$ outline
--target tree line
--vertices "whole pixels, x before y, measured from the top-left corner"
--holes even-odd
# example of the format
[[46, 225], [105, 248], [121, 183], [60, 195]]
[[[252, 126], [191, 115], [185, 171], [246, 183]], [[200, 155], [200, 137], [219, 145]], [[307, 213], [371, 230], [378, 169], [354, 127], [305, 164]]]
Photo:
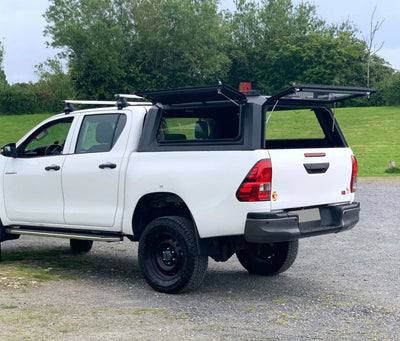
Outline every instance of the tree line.
[[[60, 111], [60, 100], [68, 97], [92, 99], [111, 99], [114, 94], [146, 89], [160, 89], [211, 84], [221, 81], [236, 87], [243, 81], [252, 82], [253, 87], [266, 94], [277, 92], [294, 82], [362, 86], [371, 85], [379, 90], [369, 103], [373, 105], [400, 104], [400, 75], [383, 59], [375, 54], [371, 54], [370, 43], [357, 37], [357, 28], [348, 21], [337, 24], [329, 23], [319, 17], [315, 5], [306, 1], [294, 6], [291, 0], [235, 0], [235, 10], [219, 10], [219, 0], [52, 0], [44, 15], [47, 23], [44, 33], [52, 47], [62, 49], [60, 55], [37, 66], [39, 81], [35, 83], [8, 85], [4, 73], [0, 68], [0, 112]], [[0, 45], [0, 66], [4, 51]], [[15, 105], [22, 97], [25, 101], [19, 106]]]

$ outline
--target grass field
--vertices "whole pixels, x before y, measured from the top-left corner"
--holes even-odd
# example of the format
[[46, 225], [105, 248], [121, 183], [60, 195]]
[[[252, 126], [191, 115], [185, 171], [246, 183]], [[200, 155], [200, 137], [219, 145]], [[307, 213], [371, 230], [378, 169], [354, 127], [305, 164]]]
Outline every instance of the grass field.
[[17, 115], [13, 116], [9, 115], [0, 115], [0, 146], [12, 142], [16, 142], [39, 123], [45, 119], [51, 116], [50, 114], [32, 114], [28, 115]]
[[[400, 107], [368, 107], [366, 108], [344, 108], [336, 111], [338, 121], [349, 145], [352, 149], [358, 160], [360, 176], [381, 176], [400, 175]], [[387, 173], [389, 161], [395, 161], [397, 167], [393, 169], [391, 173]]]
[[[366, 108], [347, 108], [337, 109], [335, 114], [348, 143], [353, 150], [357, 158], [359, 165], [359, 176], [369, 177], [376, 176], [391, 176], [395, 175], [400, 176], [400, 107], [368, 107]], [[51, 115], [48, 114], [37, 114], [33, 115], [0, 116], [0, 145], [10, 142], [15, 142], [38, 123]], [[391, 160], [396, 161], [396, 166], [391, 173], [388, 170], [388, 165]], [[305, 125], [299, 129], [308, 130]], [[281, 117], [283, 120], [288, 118]]]

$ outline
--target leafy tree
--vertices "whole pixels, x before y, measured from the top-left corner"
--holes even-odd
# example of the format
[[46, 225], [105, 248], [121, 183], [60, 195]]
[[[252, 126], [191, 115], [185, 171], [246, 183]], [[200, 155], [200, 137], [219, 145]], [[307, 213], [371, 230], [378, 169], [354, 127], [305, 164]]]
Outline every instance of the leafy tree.
[[39, 81], [35, 84], [35, 88], [37, 96], [38, 105], [42, 108], [42, 111], [56, 112], [61, 110], [61, 101], [70, 98], [74, 98], [75, 94], [70, 77], [64, 70], [62, 61], [58, 58], [50, 59], [36, 66], [36, 73], [39, 77]]
[[378, 86], [380, 90], [378, 93], [382, 99], [382, 102], [377, 104], [383, 105], [381, 104], [392, 105], [399, 105], [400, 103], [400, 72], [395, 72], [389, 77], [384, 80], [382, 80], [382, 82], [378, 84]]
[[254, 1], [236, 0], [237, 11], [231, 16], [227, 18], [233, 33], [232, 51], [230, 55], [232, 59], [232, 69], [230, 82], [236, 84], [245, 77], [250, 81], [254, 82], [256, 88], [269, 93], [277, 91], [295, 82], [342, 84], [365, 84], [361, 78], [363, 74], [362, 65], [365, 54], [365, 43], [355, 37], [356, 30], [347, 22], [337, 25], [329, 25], [318, 17], [315, 6], [305, 2], [293, 7], [291, 0], [262, 0], [258, 2]]
[[126, 64], [124, 40], [124, 36], [118, 21], [118, 8], [116, 4], [123, 1], [99, 0], [52, 0], [51, 4], [45, 14], [48, 24], [45, 30], [45, 34], [52, 37], [52, 46], [65, 49], [63, 55], [68, 58], [69, 71], [74, 86], [80, 96], [85, 97], [109, 98], [112, 94], [117, 92], [125, 86], [124, 81]]
[[152, 88], [174, 87], [192, 85], [199, 85], [209, 83], [215, 83], [220, 79], [226, 79], [229, 68], [230, 62], [225, 52], [226, 33], [221, 26], [221, 19], [217, 7], [218, 1], [212, 0], [148, 0], [135, 2], [131, 14], [134, 22], [135, 40], [135, 53], [130, 64], [135, 66], [144, 77], [144, 82], [137, 85], [143, 87], [143, 83]]
[[0, 91], [0, 113], [5, 114], [28, 114], [38, 112], [40, 111], [37, 105], [36, 96], [33, 85], [30, 83], [18, 83], [8, 86], [7, 86]]
[[223, 36], [220, 26], [220, 19], [217, 9], [217, 1], [213, 0], [57, 0], [51, 0], [51, 4], [45, 15], [47, 22], [45, 34], [53, 39], [50, 45], [64, 49], [64, 54], [68, 59], [71, 78], [79, 96], [85, 96], [101, 98], [110, 97], [113, 93], [144, 88], [154, 88], [169, 87], [216, 82], [219, 77], [226, 76], [229, 65], [229, 61], [224, 52]]

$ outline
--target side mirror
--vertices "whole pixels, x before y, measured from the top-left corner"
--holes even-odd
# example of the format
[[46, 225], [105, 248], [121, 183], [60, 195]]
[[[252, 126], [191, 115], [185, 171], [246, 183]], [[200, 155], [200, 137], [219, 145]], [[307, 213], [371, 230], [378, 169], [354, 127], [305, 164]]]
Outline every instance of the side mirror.
[[11, 157], [15, 158], [17, 153], [16, 152], [16, 144], [14, 143], [10, 143], [1, 147], [1, 155], [5, 156], [6, 157]]

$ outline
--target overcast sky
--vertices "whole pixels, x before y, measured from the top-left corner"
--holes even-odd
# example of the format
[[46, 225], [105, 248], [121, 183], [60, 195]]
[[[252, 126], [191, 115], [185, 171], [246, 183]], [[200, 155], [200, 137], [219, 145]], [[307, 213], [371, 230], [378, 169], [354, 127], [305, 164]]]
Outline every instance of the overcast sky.
[[[43, 15], [49, 4], [49, 0], [0, 0], [0, 35], [5, 51], [3, 66], [9, 83], [36, 81], [35, 66], [56, 54], [56, 51], [46, 47], [43, 32], [45, 22]], [[330, 23], [338, 23], [349, 18], [352, 23], [356, 25], [361, 32], [359, 38], [367, 37], [369, 30], [371, 15], [376, 6], [375, 20], [383, 21], [383, 25], [376, 35], [376, 47], [383, 43], [385, 44], [378, 54], [389, 62], [396, 69], [400, 70], [400, 1], [396, 0], [311, 0], [307, 2], [314, 3], [317, 7], [318, 15]], [[233, 9], [233, 0], [221, 0], [222, 5], [226, 8]], [[296, 5], [301, 0], [292, 0]]]

